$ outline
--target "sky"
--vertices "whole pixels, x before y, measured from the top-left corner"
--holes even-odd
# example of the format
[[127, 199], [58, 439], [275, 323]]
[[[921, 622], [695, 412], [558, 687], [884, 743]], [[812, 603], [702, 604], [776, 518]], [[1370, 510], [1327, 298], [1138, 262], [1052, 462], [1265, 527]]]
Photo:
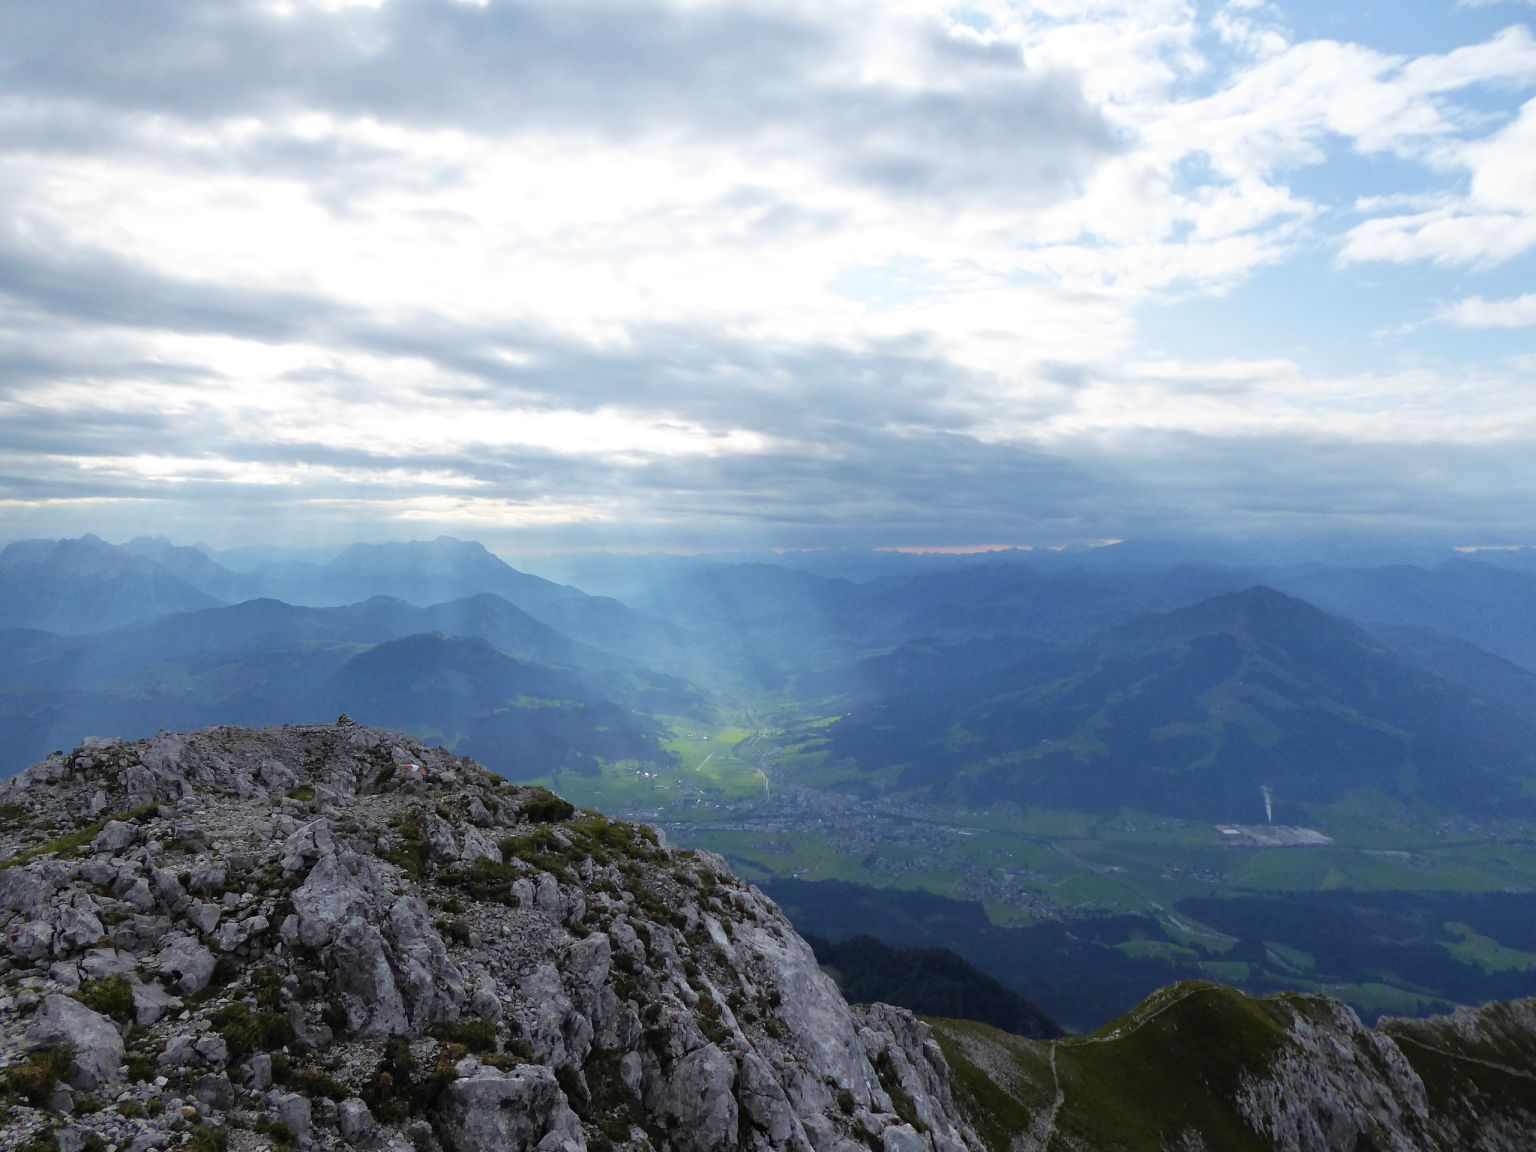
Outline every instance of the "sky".
[[0, 6], [0, 538], [153, 532], [220, 545], [464, 536], [507, 550], [1047, 546], [1125, 538], [1422, 536], [1464, 546], [1536, 542], [1536, 1], [1124, 0], [14, 0]]

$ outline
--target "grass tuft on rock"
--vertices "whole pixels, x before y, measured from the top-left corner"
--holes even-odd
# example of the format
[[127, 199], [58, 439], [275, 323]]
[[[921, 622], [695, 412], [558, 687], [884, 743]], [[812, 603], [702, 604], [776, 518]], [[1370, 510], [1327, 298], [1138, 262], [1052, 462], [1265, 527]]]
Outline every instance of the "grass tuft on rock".
[[6, 1094], [24, 1101], [34, 1107], [43, 1107], [56, 1084], [68, 1076], [74, 1065], [74, 1051], [67, 1046], [58, 1046], [33, 1052], [23, 1061], [5, 1070], [2, 1083]]

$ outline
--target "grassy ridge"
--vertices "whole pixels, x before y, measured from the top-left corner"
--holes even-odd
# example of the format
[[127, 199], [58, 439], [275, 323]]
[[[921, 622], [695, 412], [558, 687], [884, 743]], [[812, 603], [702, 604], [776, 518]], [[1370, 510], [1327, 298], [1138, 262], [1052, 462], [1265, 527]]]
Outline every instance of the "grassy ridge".
[[[1099, 1152], [1160, 1152], [1197, 1146], [1232, 1152], [1265, 1152], [1275, 1146], [1245, 1115], [1240, 1100], [1249, 1087], [1282, 1074], [1289, 1105], [1308, 1108], [1307, 1091], [1331, 1093], [1316, 1105], [1332, 1124], [1356, 1125], [1354, 1148], [1396, 1147], [1404, 1135], [1383, 1130], [1375, 1104], [1400, 1090], [1390, 1086], [1399, 1074], [1385, 1061], [1376, 1041], [1360, 1035], [1326, 999], [1288, 994], [1257, 1000], [1225, 987], [1195, 981], [1167, 987], [1092, 1036], [1050, 1042], [1024, 1039], [969, 1021], [929, 1020], [950, 1067], [953, 1094], [991, 1152], [1011, 1152], [1015, 1147], [1091, 1148]], [[1523, 1002], [1494, 1006], [1456, 1018], [1386, 1022], [1381, 1031], [1396, 1043], [1426, 1085], [1430, 1115], [1405, 1115], [1416, 1146], [1480, 1147], [1486, 1131], [1529, 1132], [1536, 1114], [1536, 1005]], [[1318, 1052], [1344, 1052], [1345, 1081], [1325, 1071]], [[1296, 1039], [1310, 1033], [1312, 1050]], [[1352, 1113], [1350, 1099], [1366, 1105]]]

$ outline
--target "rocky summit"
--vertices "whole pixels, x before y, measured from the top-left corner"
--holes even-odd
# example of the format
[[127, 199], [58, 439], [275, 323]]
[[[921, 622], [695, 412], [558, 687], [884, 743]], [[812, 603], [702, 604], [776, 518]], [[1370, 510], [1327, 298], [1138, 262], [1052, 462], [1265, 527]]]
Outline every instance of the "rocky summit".
[[97, 741], [37, 765], [0, 790], [0, 1147], [40, 1152], [358, 1148], [386, 1152], [803, 1150], [807, 1152], [1323, 1152], [1517, 1152], [1536, 1148], [1536, 1001], [1366, 1028], [1349, 1008], [1320, 996], [1288, 994], [1257, 1000], [1213, 984], [1174, 985], [1095, 1035], [1036, 1041], [965, 1021], [924, 1021], [889, 1005], [850, 1006], [776, 907], [712, 855], [671, 849], [656, 831], [579, 811], [546, 790], [513, 786], [470, 760], [343, 719], [337, 725], [164, 734], [143, 742]]
[[343, 720], [336, 725], [166, 734], [141, 742], [97, 741], [34, 766], [0, 792], [0, 1090], [6, 1099], [0, 1147], [62, 1150], [357, 1148], [423, 1152], [773, 1149], [962, 1152], [983, 1146], [954, 1108], [945, 1060], [926, 1025], [892, 1007], [850, 1008], [779, 910], [712, 855], [671, 849], [656, 831], [581, 812], [544, 790], [513, 786], [468, 759]]

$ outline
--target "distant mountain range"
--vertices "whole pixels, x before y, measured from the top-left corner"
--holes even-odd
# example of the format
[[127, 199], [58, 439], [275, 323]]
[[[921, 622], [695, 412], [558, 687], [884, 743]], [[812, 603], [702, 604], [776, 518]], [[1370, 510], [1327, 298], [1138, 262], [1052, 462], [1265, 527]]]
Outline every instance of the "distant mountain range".
[[[455, 741], [504, 771], [527, 776], [562, 770], [596, 771], [599, 759], [664, 761], [652, 714], [695, 713], [710, 707], [706, 695], [690, 683], [619, 654], [624, 648], [685, 646], [683, 632], [620, 605], [513, 570], [478, 546], [445, 539], [418, 545], [355, 546], [327, 565], [307, 565], [308, 590], [389, 587], [424, 596], [450, 591], [469, 594], [423, 607], [379, 594], [341, 607], [311, 607], [263, 596], [224, 606], [218, 600], [282, 584], [271, 572], [233, 573], [198, 550], [147, 537], [117, 547], [87, 536], [81, 540], [19, 542], [0, 552], [0, 722], [0, 771], [16, 771], [53, 748], [95, 734], [141, 735], [170, 722], [183, 726], [333, 719], [339, 711]], [[615, 643], [609, 651], [574, 638], [479, 585], [490, 585]]]
[[1070, 556], [869, 565], [884, 574], [861, 582], [793, 566], [672, 559], [639, 568], [649, 577], [626, 603], [516, 570], [476, 543], [452, 539], [352, 546], [325, 560], [242, 554], [239, 572], [203, 550], [144, 536], [117, 547], [92, 537], [14, 543], [0, 552], [0, 730], [7, 736], [0, 767], [11, 771], [51, 748], [94, 734], [140, 735], [149, 725], [260, 724], [357, 712], [375, 724], [413, 725], [523, 774], [545, 763], [592, 770], [600, 760], [661, 758], [655, 716], [698, 716], [730, 699], [812, 715], [845, 714], [829, 738], [845, 787], [978, 805], [1008, 802], [1102, 810], [1125, 805], [1206, 817], [1253, 809], [1259, 785], [1271, 786], [1280, 805], [1326, 803], [1360, 789], [1430, 805], [1525, 805], [1536, 744], [1536, 575], [1519, 565], [1458, 558], [1433, 568], [1292, 566], [1260, 570], [1173, 562], [1176, 552], [1156, 548], [1072, 568]]
[[90, 534], [79, 539], [56, 541], [32, 540], [13, 543], [0, 552], [0, 627], [84, 633], [176, 612], [195, 610], [220, 603], [219, 598], [189, 583], [156, 560], [113, 546]]
[[1255, 809], [1260, 786], [1271, 787], [1282, 805], [1329, 803], [1358, 790], [1453, 807], [1527, 806], [1536, 765], [1536, 724], [1516, 710], [1494, 707], [1398, 655], [1360, 628], [1269, 588], [1257, 587], [1142, 619], [965, 678], [957, 676], [854, 711], [832, 730], [832, 755], [869, 770], [868, 788], [982, 806], [1003, 802], [1093, 810], [1127, 808], [1219, 818]]
[[199, 549], [174, 545], [160, 537], [140, 537], [118, 547], [87, 535], [77, 540], [16, 542], [0, 551], [0, 627], [24, 627], [64, 633], [85, 633], [148, 620], [172, 613], [263, 598], [304, 606], [344, 606], [383, 596], [423, 607], [489, 593], [537, 617], [546, 611], [559, 616], [565, 632], [602, 637], [618, 632], [617, 644], [635, 646], [637, 635], [649, 645], [686, 643], [683, 634], [618, 603], [514, 569], [476, 543], [441, 536], [433, 541], [352, 545], [326, 564], [305, 561], [267, 562], [241, 573], [223, 566]]

